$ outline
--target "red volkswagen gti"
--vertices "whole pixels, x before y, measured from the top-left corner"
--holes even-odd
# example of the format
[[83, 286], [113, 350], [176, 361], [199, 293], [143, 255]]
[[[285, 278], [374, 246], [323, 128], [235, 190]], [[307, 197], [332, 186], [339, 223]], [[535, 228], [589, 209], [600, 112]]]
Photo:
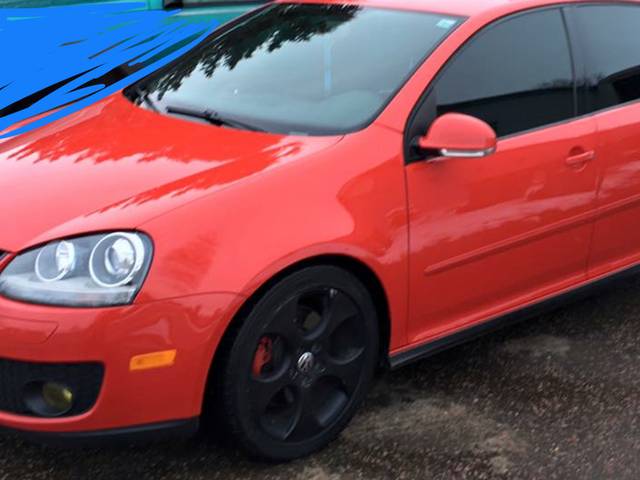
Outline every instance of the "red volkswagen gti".
[[640, 3], [619, 1], [593, 2], [538, 0], [343, 0], [276, 2], [252, 12], [216, 32], [183, 57], [121, 93], [66, 118], [0, 144], [0, 347], [0, 426], [40, 441], [59, 443], [190, 434], [204, 418], [254, 456], [275, 460], [295, 459], [323, 447], [344, 429], [367, 393], [378, 368], [395, 368], [473, 337], [489, 328], [532, 315], [640, 266]]

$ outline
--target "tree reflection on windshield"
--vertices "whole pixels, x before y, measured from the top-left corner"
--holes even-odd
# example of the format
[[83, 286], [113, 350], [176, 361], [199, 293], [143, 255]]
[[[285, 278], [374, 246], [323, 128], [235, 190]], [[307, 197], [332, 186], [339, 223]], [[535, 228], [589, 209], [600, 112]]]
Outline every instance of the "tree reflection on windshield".
[[209, 79], [220, 66], [224, 65], [230, 70], [234, 69], [242, 59], [251, 58], [256, 51], [264, 46], [269, 53], [279, 49], [287, 42], [307, 42], [316, 36], [330, 33], [343, 24], [353, 19], [363, 7], [343, 5], [313, 5], [313, 14], [310, 14], [309, 9], [299, 5], [290, 5], [279, 10], [276, 19], [270, 13], [271, 9], [267, 8], [263, 14], [251, 18], [251, 35], [246, 29], [232, 30], [221, 36], [216, 35], [181, 61], [165, 75], [151, 81], [147, 89], [154, 92], [160, 101], [169, 90], [177, 90], [181, 87], [183, 79], [190, 76], [198, 67]]
[[[226, 31], [214, 34], [192, 52], [149, 79], [141, 87], [163, 112], [168, 105], [218, 112], [221, 117], [234, 119], [271, 133], [313, 135], [341, 135], [362, 129], [374, 119], [431, 51], [461, 23], [461, 19], [432, 13], [339, 4], [287, 4], [277, 3], [257, 11]], [[130, 97], [140, 105], [145, 97], [136, 96], [132, 88]]]

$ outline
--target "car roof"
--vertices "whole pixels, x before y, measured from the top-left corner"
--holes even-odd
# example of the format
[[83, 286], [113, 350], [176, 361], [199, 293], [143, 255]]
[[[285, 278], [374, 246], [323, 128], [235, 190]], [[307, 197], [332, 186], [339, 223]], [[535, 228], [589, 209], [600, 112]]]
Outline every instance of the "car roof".
[[410, 10], [444, 13], [462, 16], [469, 17], [496, 6], [506, 3], [512, 3], [512, 0], [279, 0], [283, 3], [301, 3], [344, 4]]
[[[591, 0], [277, 0], [283, 3], [343, 4], [411, 10], [439, 13], [467, 17], [474, 17], [486, 13], [498, 13], [507, 14], [521, 10], [555, 4], [584, 3], [597, 3]], [[600, 1], [599, 3], [638, 3], [640, 0], [621, 0], [620, 2]]]

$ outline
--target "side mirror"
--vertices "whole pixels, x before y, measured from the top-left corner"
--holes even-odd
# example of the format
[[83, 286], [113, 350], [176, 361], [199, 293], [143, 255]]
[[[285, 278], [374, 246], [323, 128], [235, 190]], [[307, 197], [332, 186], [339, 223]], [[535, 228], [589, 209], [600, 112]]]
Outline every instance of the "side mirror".
[[425, 136], [418, 139], [418, 146], [421, 150], [434, 152], [439, 156], [447, 158], [483, 158], [495, 153], [497, 146], [497, 136], [494, 130], [485, 122], [477, 118], [463, 114], [449, 113], [436, 119]]

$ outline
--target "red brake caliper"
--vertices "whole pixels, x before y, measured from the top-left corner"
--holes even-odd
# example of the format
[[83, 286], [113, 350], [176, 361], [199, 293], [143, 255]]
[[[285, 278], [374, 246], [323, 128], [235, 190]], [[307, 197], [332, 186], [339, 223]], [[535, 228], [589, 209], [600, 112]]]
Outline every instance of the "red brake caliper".
[[268, 337], [263, 337], [260, 341], [254, 357], [252, 371], [253, 375], [257, 377], [261, 375], [264, 367], [272, 361], [272, 353], [273, 343], [272, 339]]

